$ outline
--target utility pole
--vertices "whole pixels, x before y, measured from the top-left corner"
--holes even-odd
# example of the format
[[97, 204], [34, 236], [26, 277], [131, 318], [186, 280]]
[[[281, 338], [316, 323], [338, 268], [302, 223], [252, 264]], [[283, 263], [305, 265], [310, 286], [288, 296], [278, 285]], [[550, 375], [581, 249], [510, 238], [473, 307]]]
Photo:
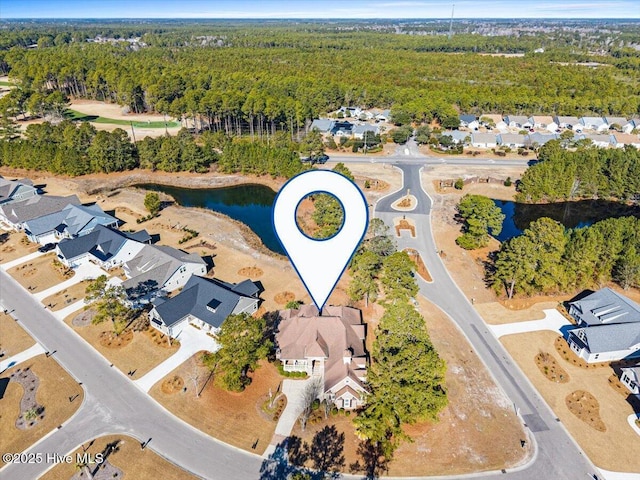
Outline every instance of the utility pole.
[[452, 36], [452, 27], [454, 12], [455, 4], [453, 4], [452, 7], [452, 12], [450, 22], [450, 27], [448, 37], [449, 40], [451, 40]]
[[131, 120], [130, 122], [132, 133], [133, 141], [135, 145], [136, 142], [135, 133], [133, 123]]

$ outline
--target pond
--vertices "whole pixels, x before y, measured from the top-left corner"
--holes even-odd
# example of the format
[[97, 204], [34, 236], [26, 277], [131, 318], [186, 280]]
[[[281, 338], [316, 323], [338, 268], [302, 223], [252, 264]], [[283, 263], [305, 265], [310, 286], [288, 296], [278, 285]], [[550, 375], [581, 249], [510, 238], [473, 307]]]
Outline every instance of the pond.
[[632, 206], [616, 202], [604, 200], [589, 200], [548, 204], [524, 204], [511, 201], [493, 200], [505, 216], [501, 233], [494, 238], [502, 242], [519, 235], [534, 221], [543, 217], [549, 217], [561, 223], [567, 228], [580, 228], [585, 227], [604, 219], [626, 216], [636, 216], [640, 218], [640, 206]]
[[192, 189], [153, 184], [140, 184], [135, 187], [162, 192], [171, 196], [180, 205], [186, 207], [200, 207], [224, 214], [248, 226], [262, 241], [266, 247], [272, 251], [282, 254], [284, 253], [272, 227], [271, 212], [276, 193], [270, 188], [262, 185], [250, 184], [228, 187], [201, 189]]

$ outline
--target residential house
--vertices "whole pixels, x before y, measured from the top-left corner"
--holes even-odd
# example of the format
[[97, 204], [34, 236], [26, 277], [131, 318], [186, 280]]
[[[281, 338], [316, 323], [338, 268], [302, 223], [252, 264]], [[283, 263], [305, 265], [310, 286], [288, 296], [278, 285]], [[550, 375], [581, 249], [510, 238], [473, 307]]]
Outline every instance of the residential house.
[[376, 125], [371, 125], [365, 124], [363, 125], [357, 125], [353, 126], [352, 130], [352, 134], [354, 138], [359, 139], [364, 139], [366, 133], [368, 139], [373, 139], [379, 132], [379, 127]]
[[603, 325], [625, 323], [640, 323], [640, 305], [627, 297], [607, 287], [599, 290], [579, 300], [570, 303], [569, 313], [576, 321], [579, 327], [589, 327]]
[[66, 197], [47, 195], [34, 195], [23, 200], [8, 202], [0, 205], [0, 223], [11, 229], [18, 231], [23, 229], [24, 223], [36, 218], [56, 212], [61, 210], [70, 204], [75, 205], [80, 205], [81, 203], [78, 197], [74, 195]]
[[634, 119], [630, 119], [627, 123], [622, 126], [622, 130], [624, 133], [631, 134], [632, 131], [636, 130], [640, 130], [640, 119], [638, 118], [632, 118]]
[[612, 145], [617, 148], [622, 148], [628, 145], [633, 146], [640, 149], [640, 137], [637, 135], [617, 132], [613, 132], [612, 137], [613, 135], [613, 141]]
[[336, 121], [330, 131], [331, 135], [339, 137], [352, 137], [353, 124], [347, 121]]
[[557, 134], [544, 134], [537, 132], [529, 134], [525, 136], [525, 146], [534, 148], [539, 147], [543, 145], [552, 140], [557, 140], [561, 137]]
[[556, 124], [557, 124], [559, 128], [563, 128], [573, 130], [573, 131], [582, 130], [582, 125], [578, 117], [572, 116], [556, 116], [552, 118]]
[[24, 229], [26, 234], [30, 241], [39, 243], [43, 245], [48, 243], [60, 241], [63, 238], [71, 238], [85, 235], [91, 232], [98, 225], [109, 226], [117, 229], [119, 222], [117, 218], [107, 214], [96, 204], [88, 206], [69, 204], [60, 211], [38, 217], [24, 223]]
[[452, 139], [454, 144], [458, 144], [469, 145], [471, 138], [471, 133], [457, 130], [446, 130], [441, 132], [440, 136], [450, 136]]
[[374, 118], [376, 122], [388, 122], [391, 118], [389, 109], [386, 109], [379, 113], [375, 114]]
[[593, 130], [597, 132], [604, 132], [609, 130], [609, 125], [603, 117], [581, 117], [580, 122], [583, 127], [583, 130]]
[[357, 107], [353, 107], [349, 106], [349, 107], [342, 106], [338, 111], [338, 113], [342, 113], [345, 117], [355, 118], [359, 118], [360, 116], [363, 112], [361, 108]]
[[459, 127], [469, 128], [471, 130], [476, 130], [479, 128], [480, 124], [476, 116], [474, 115], [459, 115], [459, 123], [460, 121]]
[[521, 134], [502, 133], [497, 136], [497, 145], [504, 146], [512, 148], [521, 148], [525, 146], [526, 136]]
[[24, 200], [39, 194], [39, 190], [33, 186], [32, 181], [28, 179], [14, 180], [16, 181], [7, 180], [0, 175], [0, 204], [16, 201]]
[[167, 299], [158, 298], [152, 301], [153, 307], [149, 314], [150, 322], [153, 327], [173, 338], [177, 337], [184, 327], [190, 324], [194, 325], [206, 332], [217, 334], [222, 324], [229, 315], [245, 313], [252, 314], [256, 312], [258, 308], [260, 288], [250, 280], [246, 280], [238, 284], [234, 284], [192, 275], [188, 280], [178, 295]]
[[168, 246], [144, 245], [136, 255], [122, 264], [124, 272], [127, 278], [122, 284], [130, 301], [135, 304], [147, 303], [154, 298], [183, 287], [192, 275], [205, 275], [207, 271], [206, 264], [202, 258], [195, 253], [187, 253]]
[[568, 343], [571, 349], [588, 363], [617, 361], [623, 359], [629, 359], [640, 355], [640, 322], [604, 324], [569, 330]]
[[532, 124], [535, 129], [545, 130], [555, 134], [558, 129], [558, 125], [553, 119], [553, 117], [549, 116], [533, 116], [529, 118], [529, 122]]
[[62, 239], [56, 247], [56, 253], [61, 262], [72, 269], [87, 262], [91, 262], [106, 270], [119, 266], [135, 257], [146, 244], [138, 240], [150, 240], [148, 233], [144, 230], [135, 234], [129, 234], [101, 225], [96, 225], [92, 231], [85, 235], [73, 238]]
[[529, 129], [533, 128], [533, 124], [527, 116], [519, 115], [510, 115], [503, 118], [505, 122], [510, 128], [525, 129]]
[[601, 148], [606, 148], [610, 146], [615, 145], [615, 137], [612, 135], [607, 133], [605, 134], [581, 134], [581, 139], [591, 140], [593, 145]]
[[507, 123], [503, 120], [502, 115], [498, 114], [485, 114], [481, 116], [481, 120], [480, 125], [490, 129], [494, 128], [501, 132], [508, 132], [508, 127]]
[[636, 395], [640, 395], [640, 364], [632, 367], [621, 368], [621, 373], [620, 380], [629, 390], [632, 394]]
[[354, 308], [337, 306], [325, 306], [321, 314], [314, 305], [304, 305], [299, 308], [279, 311], [280, 319], [276, 336], [276, 358], [280, 360], [285, 371], [300, 371], [321, 378], [323, 387], [321, 397], [339, 408], [355, 409], [364, 403], [367, 356], [365, 348], [365, 326], [362, 322], [360, 311]]
[[336, 121], [329, 119], [314, 119], [310, 126], [310, 130], [318, 130], [319, 132], [324, 134], [330, 132], [334, 125]]
[[473, 132], [471, 135], [471, 143], [473, 147], [480, 148], [493, 148], [497, 146], [497, 139], [495, 134], [491, 133], [487, 133]]
[[608, 117], [604, 117], [604, 120], [609, 127], [609, 129], [614, 129], [620, 131], [622, 130], [622, 127], [628, 123], [628, 119], [624, 117], [614, 116], [606, 116]]

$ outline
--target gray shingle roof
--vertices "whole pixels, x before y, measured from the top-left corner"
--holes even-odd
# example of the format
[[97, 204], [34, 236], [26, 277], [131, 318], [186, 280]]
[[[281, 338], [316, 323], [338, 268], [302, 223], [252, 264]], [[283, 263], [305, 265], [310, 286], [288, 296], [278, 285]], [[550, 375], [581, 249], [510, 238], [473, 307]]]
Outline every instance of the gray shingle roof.
[[583, 343], [578, 339], [577, 334], [580, 331], [584, 331], [587, 341], [587, 347], [591, 354], [627, 350], [633, 348], [640, 349], [640, 323], [627, 323], [625, 324], [600, 325], [571, 330], [570, 334], [574, 340], [577, 340], [579, 344]]
[[84, 254], [90, 253], [98, 258], [103, 262], [115, 256], [122, 246], [127, 241], [127, 237], [121, 232], [98, 224], [91, 233], [78, 237], [70, 239], [63, 239], [58, 243], [58, 247], [62, 255], [68, 260], [75, 258]]
[[463, 114], [458, 116], [461, 123], [465, 123], [468, 124], [472, 122], [477, 120], [477, 117], [474, 115], [467, 114]]
[[363, 134], [366, 132], [371, 132], [375, 134], [377, 134], [379, 129], [377, 126], [364, 124], [366, 125], [355, 125], [352, 130], [353, 135], [354, 134]]
[[581, 312], [578, 316], [580, 320], [590, 326], [606, 324], [640, 322], [640, 306], [629, 298], [622, 295], [609, 288], [604, 288], [577, 301], [570, 303]]
[[525, 141], [529, 144], [532, 145], [535, 143], [541, 146], [552, 140], [556, 140], [560, 138], [558, 134], [544, 134], [537, 132], [525, 136], [527, 137]]
[[190, 314], [214, 327], [219, 328], [227, 317], [235, 310], [241, 298], [254, 296], [246, 295], [239, 291], [237, 287], [248, 282], [254, 285], [256, 294], [258, 289], [249, 279], [238, 285], [231, 284], [213, 279], [208, 279], [194, 275], [189, 278], [180, 294], [167, 300], [157, 299], [153, 301], [155, 308], [165, 325], [171, 326]]
[[13, 180], [7, 180], [0, 175], [0, 203], [10, 201], [14, 198], [23, 198], [29, 196], [35, 195], [39, 192], [34, 188], [32, 182], [27, 179], [11, 181]]
[[314, 119], [310, 127], [311, 130], [316, 129], [321, 132], [324, 133], [329, 131], [333, 128], [334, 122], [333, 120], [329, 119]]
[[75, 205], [81, 205], [79, 198], [75, 195], [65, 197], [46, 195], [35, 195], [25, 200], [7, 203], [0, 206], [0, 214], [4, 215], [8, 220], [15, 224], [19, 224], [30, 220], [62, 210], [66, 206], [70, 204]]
[[110, 225], [117, 224], [118, 220], [114, 217], [105, 213], [98, 205], [94, 205], [86, 206], [69, 204], [61, 210], [50, 214], [41, 216], [25, 222], [26, 229], [32, 234], [38, 236], [56, 230], [60, 232], [65, 232], [72, 236], [77, 236], [91, 231], [97, 225]]

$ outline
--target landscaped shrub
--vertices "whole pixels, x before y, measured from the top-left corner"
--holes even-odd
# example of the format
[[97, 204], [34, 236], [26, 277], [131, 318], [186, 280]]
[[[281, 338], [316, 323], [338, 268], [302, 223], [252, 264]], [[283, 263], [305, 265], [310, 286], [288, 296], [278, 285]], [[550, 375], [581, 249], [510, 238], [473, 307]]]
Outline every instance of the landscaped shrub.
[[511, 177], [507, 177], [507, 178], [504, 182], [504, 186], [510, 187], [512, 184], [512, 182]]
[[462, 190], [464, 186], [464, 182], [463, 179], [459, 178], [455, 181], [454, 186], [454, 188], [460, 190]]

